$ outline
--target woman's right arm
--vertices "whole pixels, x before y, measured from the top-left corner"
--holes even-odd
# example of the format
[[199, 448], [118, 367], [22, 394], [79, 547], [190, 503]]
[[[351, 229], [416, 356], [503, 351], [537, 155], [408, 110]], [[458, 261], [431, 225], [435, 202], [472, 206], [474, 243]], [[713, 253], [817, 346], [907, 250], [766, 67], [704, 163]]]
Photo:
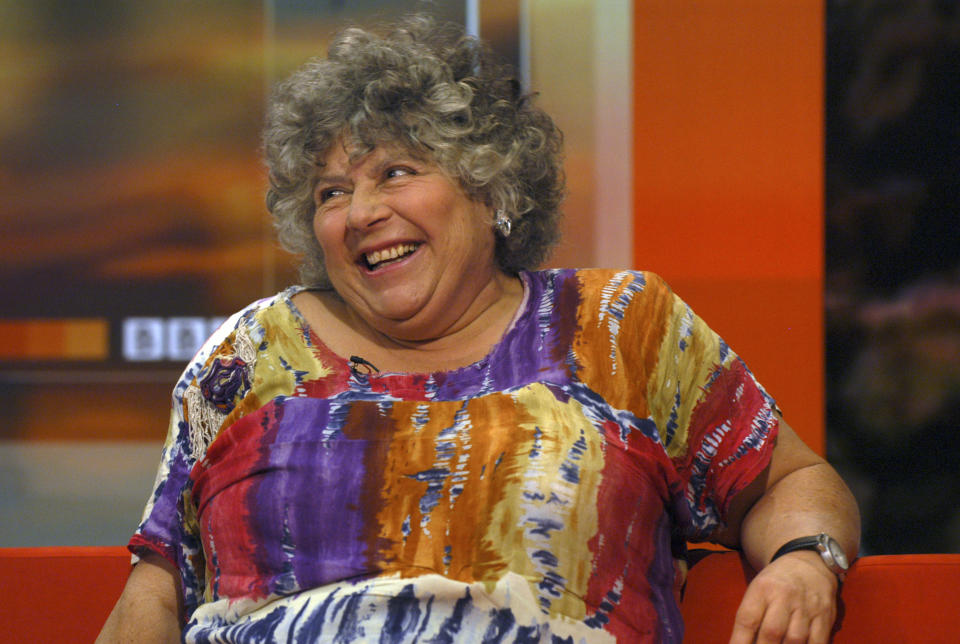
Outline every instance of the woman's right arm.
[[96, 644], [181, 642], [180, 616], [182, 609], [182, 602], [178, 570], [161, 556], [148, 554], [134, 566], [122, 593], [96, 640]]

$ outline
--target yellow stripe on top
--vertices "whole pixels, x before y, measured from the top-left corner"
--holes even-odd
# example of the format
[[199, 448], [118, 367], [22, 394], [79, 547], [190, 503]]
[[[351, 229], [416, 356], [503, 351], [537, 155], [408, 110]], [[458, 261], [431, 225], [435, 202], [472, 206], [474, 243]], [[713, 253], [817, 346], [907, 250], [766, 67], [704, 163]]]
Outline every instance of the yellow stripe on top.
[[591, 570], [588, 542], [597, 532], [596, 498], [603, 461], [602, 439], [573, 398], [561, 403], [545, 385], [535, 383], [508, 394], [499, 393], [466, 401], [430, 402], [428, 418], [421, 418], [421, 405], [415, 402], [396, 402], [388, 413], [395, 428], [383, 470], [383, 503], [375, 519], [380, 528], [377, 560], [388, 562], [385, 569], [412, 578], [430, 571], [467, 583], [482, 582], [490, 593], [508, 571], [531, 580], [561, 579], [553, 588], [542, 583], [530, 585], [540, 605], [551, 614], [584, 617], [586, 609], [581, 598], [586, 594]]
[[[680, 298], [672, 297], [672, 305], [665, 323], [666, 332], [663, 338], [661, 354], [678, 356], [675, 362], [660, 361], [649, 380], [649, 393], [652, 408], [662, 410], [662, 417], [655, 419], [662, 435], [668, 425], [675, 427], [675, 434], [667, 446], [667, 452], [671, 459], [682, 455], [688, 442], [687, 434], [692, 413], [704, 396], [703, 384], [709, 381], [710, 374], [721, 366], [727, 366], [738, 356], [732, 351], [726, 348], [725, 356], [721, 351], [720, 339]], [[678, 393], [681, 404], [677, 404]]]

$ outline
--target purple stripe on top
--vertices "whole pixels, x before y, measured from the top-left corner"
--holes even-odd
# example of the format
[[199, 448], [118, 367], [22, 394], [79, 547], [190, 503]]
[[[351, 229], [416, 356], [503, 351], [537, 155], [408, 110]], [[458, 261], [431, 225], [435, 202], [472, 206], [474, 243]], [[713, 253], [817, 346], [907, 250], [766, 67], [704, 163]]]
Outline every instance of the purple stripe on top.
[[[370, 535], [379, 532], [376, 520], [379, 503], [371, 503], [370, 492], [382, 484], [377, 470], [370, 471], [366, 464], [388, 445], [390, 433], [371, 431], [362, 436], [348, 436], [327, 426], [337, 414], [335, 401], [306, 398], [287, 398], [271, 403], [259, 411], [267, 436], [275, 434], [275, 439], [260, 444], [261, 456], [258, 471], [250, 473], [258, 479], [251, 490], [248, 505], [250, 530], [256, 543], [260, 572], [273, 577], [271, 592], [284, 593], [375, 573]], [[354, 403], [354, 414], [359, 407], [373, 407], [375, 403]]]

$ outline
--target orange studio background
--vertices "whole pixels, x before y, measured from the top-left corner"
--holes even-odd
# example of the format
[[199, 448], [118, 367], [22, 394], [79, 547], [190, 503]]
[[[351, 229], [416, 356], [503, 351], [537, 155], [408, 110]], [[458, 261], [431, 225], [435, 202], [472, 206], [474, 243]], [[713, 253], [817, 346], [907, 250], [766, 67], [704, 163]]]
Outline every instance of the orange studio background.
[[741, 355], [781, 407], [787, 420], [818, 453], [824, 453], [823, 336], [823, 5], [813, 0], [731, 2], [727, 0], [636, 0], [633, 19], [634, 145], [634, 260], [637, 266], [657, 271]]

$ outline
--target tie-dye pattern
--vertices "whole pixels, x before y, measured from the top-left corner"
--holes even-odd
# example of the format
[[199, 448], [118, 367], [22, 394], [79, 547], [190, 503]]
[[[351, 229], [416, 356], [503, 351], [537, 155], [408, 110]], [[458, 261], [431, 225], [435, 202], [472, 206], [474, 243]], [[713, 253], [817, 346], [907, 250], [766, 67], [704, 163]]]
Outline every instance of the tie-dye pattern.
[[[172, 418], [155, 489], [130, 548], [159, 552], [181, 570], [187, 617], [186, 642], [328, 641], [433, 642], [680, 642], [683, 632], [675, 596], [674, 553], [683, 538], [703, 538], [721, 524], [729, 500], [766, 467], [777, 427], [774, 405], [736, 355], [653, 274], [630, 271], [558, 270], [522, 274], [526, 298], [511, 328], [484, 360], [449, 373], [355, 375], [306, 323], [291, 301], [297, 287], [256, 303], [231, 318], [202, 348], [174, 390]], [[218, 401], [197, 397], [216, 362], [218, 370], [245, 369]], [[212, 437], [196, 428], [199, 419], [218, 425]], [[236, 360], [242, 346], [254, 347], [256, 355]]]

